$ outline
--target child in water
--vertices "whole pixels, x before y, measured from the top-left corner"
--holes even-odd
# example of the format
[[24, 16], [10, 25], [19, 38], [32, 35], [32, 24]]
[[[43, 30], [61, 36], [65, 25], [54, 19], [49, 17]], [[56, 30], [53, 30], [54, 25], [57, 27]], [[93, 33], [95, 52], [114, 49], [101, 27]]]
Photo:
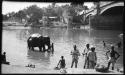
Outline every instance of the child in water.
[[61, 60], [59, 62], [57, 66], [60, 65], [59, 69], [60, 67], [60, 69], [65, 68], [65, 64], [66, 66], [64, 56], [61, 56]]

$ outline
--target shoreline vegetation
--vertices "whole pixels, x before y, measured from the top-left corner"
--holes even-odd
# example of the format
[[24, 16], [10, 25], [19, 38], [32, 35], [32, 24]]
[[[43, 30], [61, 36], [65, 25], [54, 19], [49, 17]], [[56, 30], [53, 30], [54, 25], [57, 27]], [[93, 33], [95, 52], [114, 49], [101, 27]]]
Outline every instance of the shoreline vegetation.
[[17, 28], [21, 29], [19, 28], [23, 28], [26, 29], [31, 27], [42, 28], [66, 28], [79, 29], [90, 29], [89, 25], [85, 25], [76, 27], [70, 27], [66, 24], [59, 22], [57, 23], [59, 24], [54, 24], [54, 22], [51, 26], [50, 24], [48, 25], [42, 26], [44, 25], [39, 24], [33, 25], [27, 25], [22, 23], [14, 22], [3, 22], [3, 23], [2, 27], [5, 28], [13, 29]]
[[[93, 2], [94, 6], [90, 8], [88, 8], [88, 6], [83, 3], [85, 2], [68, 2], [70, 3], [65, 5], [59, 6], [58, 6], [56, 2], [52, 2], [49, 6], [41, 8], [35, 4], [23, 9], [18, 11], [19, 12], [10, 12], [6, 14], [2, 14], [4, 23], [6, 21], [14, 22], [25, 23], [24, 26], [28, 26], [39, 27], [38, 25], [40, 24], [40, 26], [55, 27], [65, 27], [65, 26], [73, 28], [83, 28], [87, 25], [90, 24], [91, 28], [95, 29], [96, 30], [123, 30], [123, 6], [119, 6], [115, 8], [111, 8], [109, 12], [106, 8], [105, 12], [101, 13], [102, 11], [98, 8], [102, 8], [100, 6], [101, 4], [100, 0], [99, 2]], [[97, 12], [92, 11], [92, 13], [87, 11], [93, 10], [97, 9]], [[115, 12], [115, 10], [117, 10], [120, 12]], [[11, 25], [10, 23], [9, 25]], [[102, 3], [103, 5], [103, 2]], [[105, 2], [104, 3], [105, 5]], [[90, 15], [92, 16], [89, 16]], [[15, 26], [15, 23], [14, 24]]]

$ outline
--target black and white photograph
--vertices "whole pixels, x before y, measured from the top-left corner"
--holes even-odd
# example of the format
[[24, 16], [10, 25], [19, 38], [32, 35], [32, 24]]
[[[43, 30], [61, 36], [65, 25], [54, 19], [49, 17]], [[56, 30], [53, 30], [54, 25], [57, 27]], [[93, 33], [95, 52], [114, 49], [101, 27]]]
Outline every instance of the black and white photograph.
[[60, 2], [56, 1], [51, 2], [33, 1], [12, 1], [2, 0], [2, 20], [1, 53], [1, 74], [124, 74], [123, 45], [123, 25], [124, 5], [124, 1], [85, 1], [75, 2], [71, 1], [65, 2]]

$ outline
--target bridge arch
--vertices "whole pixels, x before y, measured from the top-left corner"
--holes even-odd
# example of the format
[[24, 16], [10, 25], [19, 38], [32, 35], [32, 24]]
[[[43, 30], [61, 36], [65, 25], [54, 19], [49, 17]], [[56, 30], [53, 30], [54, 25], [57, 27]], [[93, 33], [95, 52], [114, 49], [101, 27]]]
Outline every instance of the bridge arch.
[[[124, 2], [117, 2], [119, 3], [115, 3], [103, 8], [102, 9], [100, 13], [100, 15], [107, 11], [107, 10], [117, 7], [124, 7]], [[116, 11], [117, 11], [117, 10], [116, 9]]]
[[85, 21], [88, 25], [89, 21], [89, 16], [92, 16], [94, 14], [88, 14], [85, 19]]
[[109, 9], [108, 9], [101, 14], [102, 15], [114, 16], [121, 15], [122, 16], [123, 15], [124, 7], [122, 6], [117, 6], [113, 7]]
[[86, 18], [90, 15], [95, 15], [95, 11], [93, 12], [92, 12], [88, 14], [86, 14]]
[[94, 14], [88, 14], [86, 17], [86, 19], [90, 17], [88, 16], [92, 16]]

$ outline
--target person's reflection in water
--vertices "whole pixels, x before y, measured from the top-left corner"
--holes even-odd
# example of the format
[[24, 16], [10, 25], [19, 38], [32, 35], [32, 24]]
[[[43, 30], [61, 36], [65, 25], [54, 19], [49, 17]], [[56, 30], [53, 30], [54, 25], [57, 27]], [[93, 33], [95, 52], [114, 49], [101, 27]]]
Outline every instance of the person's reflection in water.
[[45, 65], [49, 65], [50, 61], [50, 57], [51, 53], [49, 52], [40, 52], [36, 50], [33, 51], [29, 50], [28, 49], [27, 55], [29, 56], [27, 56], [30, 61], [30, 63], [39, 63]]

